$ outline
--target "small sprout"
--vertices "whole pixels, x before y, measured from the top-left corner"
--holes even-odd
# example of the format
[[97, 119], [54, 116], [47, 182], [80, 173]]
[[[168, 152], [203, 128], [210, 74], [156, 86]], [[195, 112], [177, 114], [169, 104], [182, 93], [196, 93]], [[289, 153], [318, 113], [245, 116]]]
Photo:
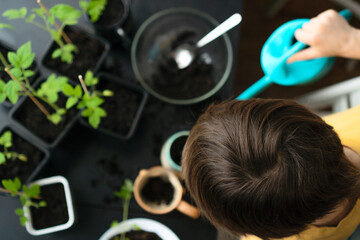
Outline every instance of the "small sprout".
[[[31, 207], [35, 207], [37, 208], [46, 206], [46, 202], [42, 200], [40, 202], [36, 201], [33, 200], [36, 199], [40, 199], [40, 185], [36, 184], [32, 185], [29, 189], [26, 185], [22, 185], [21, 181], [17, 177], [13, 180], [9, 179], [5, 179], [1, 182], [4, 187], [5, 188], [0, 187], [0, 191], [2, 192], [9, 193], [13, 196], [19, 196], [21, 201], [22, 205], [28, 207], [27, 210]], [[23, 227], [24, 226], [28, 220], [25, 216], [25, 212], [22, 208], [18, 208], [15, 210], [15, 214], [19, 216], [20, 223]]]
[[[129, 179], [125, 179], [125, 181], [120, 190], [121, 191], [118, 191], [114, 192], [114, 195], [122, 199], [123, 201], [123, 217], [122, 221], [125, 222], [128, 218], [128, 214], [130, 201], [133, 195], [133, 184], [131, 180]], [[120, 240], [126, 240], [125, 234], [127, 233], [124, 231], [122, 231], [121, 235]]]
[[[83, 109], [81, 116], [88, 118], [88, 122], [93, 128], [97, 128], [101, 122], [101, 118], [108, 116], [106, 112], [100, 105], [105, 101], [100, 97], [102, 97], [101, 92], [95, 90], [94, 87], [98, 82], [98, 78], [94, 77], [92, 71], [87, 71], [85, 75], [85, 81], [81, 75], [78, 76], [82, 88], [84, 92], [83, 96], [79, 96], [80, 91], [73, 88], [66, 87], [64, 94], [69, 97], [67, 104], [69, 107], [74, 105], [77, 103], [77, 109]], [[89, 92], [87, 86], [91, 86], [93, 91]], [[77, 91], [77, 95], [75, 94], [75, 90]]]
[[27, 159], [26, 155], [17, 153], [17, 152], [8, 150], [12, 147], [12, 135], [11, 131], [7, 130], [0, 136], [0, 146], [4, 147], [3, 148], [3, 152], [0, 152], [0, 165], [3, 164], [5, 164], [7, 160], [14, 160], [18, 159], [21, 161], [25, 162], [28, 160]]

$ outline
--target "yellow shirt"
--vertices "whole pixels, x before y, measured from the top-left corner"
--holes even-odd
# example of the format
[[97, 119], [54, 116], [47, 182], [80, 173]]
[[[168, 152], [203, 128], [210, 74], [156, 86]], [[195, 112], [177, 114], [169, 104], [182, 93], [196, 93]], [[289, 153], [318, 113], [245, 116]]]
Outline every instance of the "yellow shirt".
[[[355, 230], [360, 223], [360, 198], [356, 203], [354, 207], [348, 215], [340, 221], [338, 225], [334, 227], [319, 227], [311, 225], [304, 231], [296, 235], [287, 238], [277, 239], [278, 240], [346, 240]], [[324, 119], [329, 125], [333, 126], [340, 138], [344, 146], [347, 146], [359, 153], [360, 153], [360, 105], [346, 111], [334, 114], [324, 117]], [[261, 240], [257, 237], [248, 235], [246, 237], [242, 237], [241, 240]]]

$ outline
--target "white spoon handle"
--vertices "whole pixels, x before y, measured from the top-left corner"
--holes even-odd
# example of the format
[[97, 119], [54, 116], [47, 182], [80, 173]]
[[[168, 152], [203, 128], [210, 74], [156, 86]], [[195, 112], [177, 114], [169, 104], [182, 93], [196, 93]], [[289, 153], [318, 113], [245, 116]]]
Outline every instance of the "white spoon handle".
[[235, 13], [230, 17], [207, 34], [195, 44], [199, 48], [203, 47], [204, 46], [215, 39], [223, 34], [240, 23], [242, 19], [241, 15], [239, 13]]

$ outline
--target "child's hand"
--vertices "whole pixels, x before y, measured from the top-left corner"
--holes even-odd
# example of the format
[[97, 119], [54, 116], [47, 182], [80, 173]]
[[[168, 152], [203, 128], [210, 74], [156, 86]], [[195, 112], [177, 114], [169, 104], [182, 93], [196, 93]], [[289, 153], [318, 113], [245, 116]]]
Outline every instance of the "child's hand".
[[352, 58], [360, 58], [360, 35], [359, 30], [350, 26], [346, 20], [334, 10], [328, 10], [311, 19], [308, 23], [305, 23], [301, 29], [296, 30], [295, 35], [296, 39], [310, 46], [310, 47], [292, 55], [287, 61], [289, 63], [296, 61], [306, 60], [315, 58], [333, 56], [338, 56]]

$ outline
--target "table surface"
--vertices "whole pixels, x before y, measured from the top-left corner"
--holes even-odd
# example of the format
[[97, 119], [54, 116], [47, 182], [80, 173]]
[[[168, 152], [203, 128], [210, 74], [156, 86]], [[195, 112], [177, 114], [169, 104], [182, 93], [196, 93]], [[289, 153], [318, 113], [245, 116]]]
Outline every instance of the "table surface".
[[[148, 168], [160, 164], [159, 154], [162, 143], [172, 134], [181, 130], [190, 129], [197, 117], [206, 106], [215, 99], [222, 99], [231, 96], [232, 89], [233, 73], [228, 81], [218, 94], [208, 101], [189, 106], [177, 106], [165, 103], [150, 97], [146, 105], [145, 110], [134, 135], [130, 140], [122, 141], [83, 126], [77, 123], [59, 145], [50, 150], [51, 155], [48, 163], [37, 178], [55, 175], [64, 175], [69, 181], [74, 200], [76, 212], [76, 224], [68, 230], [34, 238], [26, 232], [25, 228], [20, 226], [18, 218], [14, 213], [14, 209], [21, 206], [18, 199], [7, 197], [0, 197], [0, 239], [10, 240], [15, 239], [97, 239], [106, 231], [113, 220], [121, 221], [122, 211], [121, 200], [113, 197], [114, 189], [119, 189], [125, 178], [135, 179], [140, 169]], [[143, 21], [159, 10], [175, 7], [191, 7], [205, 12], [212, 16], [220, 22], [235, 12], [241, 12], [241, 1], [169, 0], [132, 0], [131, 5], [131, 12], [135, 29], [139, 27]], [[216, 229], [203, 218], [194, 220], [176, 211], [163, 215], [153, 215], [142, 210], [133, 199], [130, 205], [129, 218], [142, 217], [156, 220], [171, 228], [182, 240], [201, 239], [216, 239]], [[28, 40], [32, 41], [33, 50], [36, 54], [38, 63], [44, 54], [47, 46], [51, 40], [47, 33], [28, 24], [24, 24], [20, 19], [10, 22], [18, 28], [17, 32], [7, 29], [0, 29], [0, 40], [16, 48]], [[137, 83], [131, 68], [129, 52], [120, 47], [114, 46], [108, 58], [114, 65], [103, 66], [101, 70], [111, 72], [131, 82]], [[0, 13], [10, 8], [19, 8], [26, 5], [29, 9], [37, 6], [36, 1], [22, 0], [1, 0]], [[240, 27], [236, 27], [228, 33], [235, 53]], [[8, 110], [0, 105], [0, 128], [8, 124]], [[92, 27], [82, 18], [79, 24], [85, 30], [93, 32]], [[75, 5], [78, 1], [64, 0], [60, 2]], [[43, 1], [45, 5], [51, 7], [56, 1]], [[10, 23], [5, 19], [0, 17], [0, 22]], [[49, 73], [41, 72], [44, 76]]]

